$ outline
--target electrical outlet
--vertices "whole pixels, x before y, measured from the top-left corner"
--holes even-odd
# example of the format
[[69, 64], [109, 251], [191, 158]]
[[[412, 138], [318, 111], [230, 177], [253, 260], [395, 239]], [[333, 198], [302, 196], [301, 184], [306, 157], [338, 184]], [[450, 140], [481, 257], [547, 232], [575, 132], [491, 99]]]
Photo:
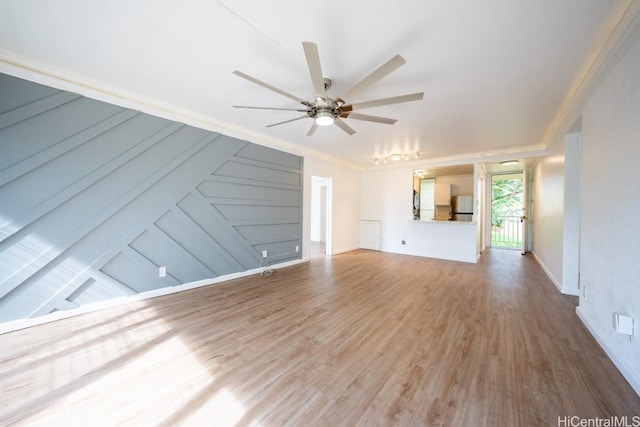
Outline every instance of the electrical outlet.
[[297, 244], [295, 247], [295, 251], [296, 253], [299, 252], [299, 247]]
[[613, 317], [614, 323], [614, 329], [619, 333], [625, 335], [634, 336], [634, 318], [626, 314], [618, 313], [614, 313]]
[[262, 252], [262, 256], [263, 258], [267, 258], [268, 254], [267, 256], [267, 250], [263, 250]]
[[160, 266], [158, 270], [158, 277], [161, 278], [166, 277], [167, 273], [166, 272], [166, 266]]
[[582, 295], [585, 300], [587, 299], [587, 288], [585, 285], [583, 288], [583, 295]]

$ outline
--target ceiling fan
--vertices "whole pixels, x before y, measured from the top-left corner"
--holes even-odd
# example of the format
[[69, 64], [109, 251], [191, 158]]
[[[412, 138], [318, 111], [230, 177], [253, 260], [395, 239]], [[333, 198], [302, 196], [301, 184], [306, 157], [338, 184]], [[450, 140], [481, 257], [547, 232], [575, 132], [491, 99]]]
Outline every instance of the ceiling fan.
[[342, 120], [347, 118], [393, 125], [397, 120], [383, 117], [361, 114], [353, 111], [380, 106], [420, 100], [424, 97], [422, 92], [355, 103], [347, 103], [344, 99], [351, 99], [366, 89], [382, 79], [407, 62], [400, 55], [396, 55], [382, 65], [340, 96], [335, 98], [329, 97], [326, 92], [331, 86], [332, 81], [323, 75], [317, 45], [311, 42], [302, 42], [303, 48], [315, 93], [315, 100], [310, 102], [289, 93], [237, 70], [233, 74], [302, 104], [305, 108], [280, 108], [234, 105], [235, 108], [293, 111], [302, 112], [306, 114], [295, 118], [266, 126], [271, 127], [307, 118], [315, 119], [306, 136], [313, 135], [318, 126], [329, 126], [334, 124], [348, 134], [352, 135], [357, 132]]

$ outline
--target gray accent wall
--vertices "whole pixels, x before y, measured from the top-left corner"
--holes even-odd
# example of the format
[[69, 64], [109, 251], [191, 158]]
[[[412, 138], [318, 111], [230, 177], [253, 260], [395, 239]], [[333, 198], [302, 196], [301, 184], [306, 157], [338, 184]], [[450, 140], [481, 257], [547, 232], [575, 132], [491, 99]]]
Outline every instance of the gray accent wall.
[[[0, 74], [0, 322], [32, 317], [119, 297], [240, 272], [300, 258], [302, 205], [302, 158], [241, 140]], [[158, 269], [165, 265], [168, 275], [160, 279]], [[267, 250], [268, 258], [262, 259], [262, 250]]]

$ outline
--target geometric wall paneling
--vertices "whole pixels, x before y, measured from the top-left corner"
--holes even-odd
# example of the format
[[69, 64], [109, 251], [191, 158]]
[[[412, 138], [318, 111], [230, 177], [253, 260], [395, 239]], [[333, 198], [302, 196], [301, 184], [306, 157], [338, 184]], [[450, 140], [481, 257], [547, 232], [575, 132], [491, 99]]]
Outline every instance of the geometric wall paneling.
[[[23, 107], [37, 104], [40, 100], [45, 100], [54, 95], [62, 93], [67, 93], [57, 89], [53, 88], [4, 74], [0, 73], [0, 88], [2, 95], [0, 98], [0, 112], [8, 112], [17, 111]], [[0, 126], [1, 128], [6, 126]]]
[[[294, 248], [301, 246], [302, 188], [302, 158], [251, 143], [0, 74], [0, 85], [3, 95], [0, 100], [0, 322], [41, 315], [110, 299], [244, 271], [266, 265], [301, 258]], [[158, 269], [166, 266], [167, 276], [159, 278]], [[262, 250], [268, 251], [268, 259], [262, 260]]]

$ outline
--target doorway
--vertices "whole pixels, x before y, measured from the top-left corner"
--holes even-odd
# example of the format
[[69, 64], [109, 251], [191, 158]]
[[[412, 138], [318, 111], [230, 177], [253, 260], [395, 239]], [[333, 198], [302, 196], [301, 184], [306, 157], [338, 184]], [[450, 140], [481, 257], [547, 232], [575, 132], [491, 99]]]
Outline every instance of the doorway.
[[516, 249], [524, 253], [526, 228], [525, 223], [526, 218], [525, 213], [525, 177], [523, 172], [508, 173], [491, 175], [490, 189], [491, 199], [490, 247]]
[[331, 253], [331, 242], [330, 238], [331, 222], [331, 178], [312, 175], [311, 196], [310, 231], [310, 258], [324, 257], [326, 255]]

